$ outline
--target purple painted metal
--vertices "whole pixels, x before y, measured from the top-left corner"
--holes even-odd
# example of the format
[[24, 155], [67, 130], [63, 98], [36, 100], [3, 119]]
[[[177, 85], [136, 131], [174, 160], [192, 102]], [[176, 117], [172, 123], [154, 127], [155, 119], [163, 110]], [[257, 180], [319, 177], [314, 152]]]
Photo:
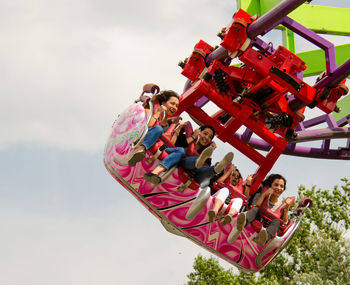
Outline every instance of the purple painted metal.
[[330, 42], [316, 33], [312, 31], [290, 18], [289, 17], [285, 17], [281, 23], [283, 25], [299, 35], [310, 42], [319, 47], [325, 51], [326, 61], [326, 69], [328, 74], [334, 72], [337, 67], [335, 55], [335, 51], [334, 44]]
[[[300, 123], [296, 129], [298, 136], [296, 139], [290, 139], [288, 144], [283, 154], [296, 156], [329, 159], [350, 160], [350, 127], [342, 127], [350, 124], [350, 114], [338, 121], [335, 121], [332, 115], [325, 114]], [[253, 147], [260, 150], [269, 151], [271, 146], [264, 141], [257, 138], [251, 138], [252, 132], [247, 128], [242, 135], [234, 134]], [[340, 138], [346, 139], [346, 143], [344, 147], [339, 147], [336, 149], [330, 149], [330, 143], [331, 139], [338, 139]], [[309, 147], [297, 145], [297, 143], [305, 142], [309, 142], [312, 141], [317, 142], [315, 141], [320, 141], [322, 146], [318, 147], [315, 145], [314, 147]], [[318, 129], [313, 128], [322, 124], [326, 124], [328, 128]]]
[[[275, 50], [261, 39], [256, 36], [260, 35], [264, 35], [280, 24], [291, 30], [325, 51], [326, 70], [328, 75], [312, 87], [317, 89], [321, 89], [327, 86], [332, 87], [336, 86], [339, 82], [350, 75], [350, 59], [337, 68], [335, 53], [335, 49], [333, 44], [327, 40], [293, 20], [286, 15], [305, 2], [305, 0], [286, 0], [278, 5], [248, 26], [247, 31], [248, 36], [252, 39], [252, 45], [260, 50], [266, 50], [266, 52], [272, 54]], [[291, 140], [283, 154], [298, 156], [318, 158], [337, 159], [341, 159], [350, 160], [350, 128], [341, 128], [350, 124], [350, 114], [336, 122], [331, 114], [326, 114], [300, 123], [296, 129], [298, 135], [297, 139]], [[257, 149], [268, 151], [271, 145], [257, 138], [252, 138], [252, 132], [247, 128], [243, 134], [234, 134], [250, 145]], [[214, 59], [225, 59], [228, 55], [227, 50], [220, 46], [206, 58], [207, 67]], [[330, 149], [330, 140], [335, 138], [347, 138], [346, 146], [335, 149]], [[314, 147], [296, 146], [297, 143], [317, 140], [322, 142], [321, 147]], [[305, 103], [292, 97], [292, 102], [290, 102], [290, 108], [298, 110], [304, 106]], [[204, 106], [208, 101], [207, 97], [203, 97], [194, 104], [200, 107]], [[327, 124], [328, 128], [310, 130], [309, 128], [314, 127], [323, 123]], [[297, 74], [298, 78], [302, 78], [302, 74]]]
[[252, 45], [262, 51], [262, 50], [266, 50], [267, 53], [272, 54], [276, 51], [275, 50], [272, 45], [270, 45], [266, 43], [262, 40], [260, 38], [256, 38], [252, 41]]
[[228, 56], [228, 52], [225, 48], [221, 47], [219, 47], [216, 49], [206, 57], [205, 62], [206, 62], [206, 66], [209, 66], [213, 60], [221, 58], [226, 58]]
[[326, 86], [332, 87], [336, 86], [339, 82], [350, 75], [350, 59], [349, 59], [339, 67], [332, 73], [314, 85], [314, 88], [319, 89], [320, 89]]
[[[248, 37], [251, 39], [255, 39], [258, 35], [262, 35], [274, 28], [276, 26], [280, 24], [284, 17], [308, 0], [285, 0], [279, 4], [259, 18], [254, 22], [248, 26], [247, 31]], [[217, 49], [207, 56], [206, 60], [206, 65], [209, 66], [212, 61], [216, 59], [224, 59], [229, 55], [226, 49], [222, 47], [217, 48]]]
[[301, 5], [305, 2], [307, 1], [305, 0], [285, 0], [276, 6], [259, 18], [254, 22], [250, 25], [248, 26], [247, 31], [248, 36], [252, 39], [261, 34], [271, 26], [275, 23], [279, 21], [284, 17]]

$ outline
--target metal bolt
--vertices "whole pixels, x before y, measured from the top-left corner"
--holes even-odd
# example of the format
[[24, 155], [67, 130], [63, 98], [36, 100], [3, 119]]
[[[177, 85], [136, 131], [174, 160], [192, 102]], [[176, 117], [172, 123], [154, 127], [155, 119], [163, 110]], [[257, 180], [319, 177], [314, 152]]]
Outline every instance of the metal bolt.
[[334, 112], [339, 113], [341, 110], [342, 109], [337, 106], [335, 106], [334, 111]]

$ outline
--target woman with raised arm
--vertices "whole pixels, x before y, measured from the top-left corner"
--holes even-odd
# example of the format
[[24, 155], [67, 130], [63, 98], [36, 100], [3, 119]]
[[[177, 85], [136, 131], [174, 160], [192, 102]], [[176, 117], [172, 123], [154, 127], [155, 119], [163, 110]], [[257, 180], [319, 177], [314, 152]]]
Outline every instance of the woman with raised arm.
[[[184, 170], [190, 172], [199, 183], [207, 180], [209, 181], [215, 174], [222, 172], [225, 167], [232, 161], [233, 153], [228, 153], [222, 161], [212, 166], [211, 163], [211, 156], [216, 146], [213, 140], [215, 133], [215, 131], [213, 127], [205, 125], [196, 130], [187, 138], [184, 134], [180, 135], [181, 129], [183, 124], [180, 123], [180, 126], [174, 131], [175, 139], [173, 136], [172, 141], [176, 141], [175, 148], [166, 149], [169, 154], [152, 172], [144, 174], [144, 179], [156, 185], [156, 184], [160, 183], [161, 179], [160, 175], [174, 165], [178, 164], [184, 168]], [[185, 158], [185, 154], [190, 155]]]
[[[160, 105], [153, 113], [149, 121], [148, 126], [148, 132], [145, 138], [139, 147], [137, 147], [133, 155], [128, 162], [129, 166], [135, 166], [136, 163], [142, 160], [145, 156], [146, 151], [152, 147], [162, 135], [169, 127], [170, 123], [168, 119], [174, 115], [178, 109], [179, 103], [179, 95], [175, 92], [171, 90], [165, 90], [152, 97], [152, 101], [158, 101]], [[150, 109], [146, 108], [146, 113], [149, 114], [149, 110]]]
[[[286, 179], [282, 175], [278, 174], [271, 174], [264, 180], [263, 185], [269, 187], [266, 191], [262, 192], [256, 202], [253, 208], [245, 212], [240, 213], [237, 219], [237, 223], [231, 232], [228, 239], [229, 242], [232, 242], [236, 239], [243, 229], [246, 226], [256, 219], [260, 217], [260, 208], [263, 203], [265, 199], [269, 199], [269, 207], [273, 212], [279, 207], [282, 202], [279, 200], [279, 196], [282, 194], [286, 187]], [[275, 235], [278, 231], [281, 225], [280, 219], [272, 219], [269, 223], [267, 228], [262, 228], [257, 237], [253, 240], [260, 246], [262, 246]], [[288, 223], [288, 212], [294, 201], [289, 197], [285, 200], [286, 204], [286, 207], [283, 212], [281, 219], [284, 223]]]
[[[219, 211], [225, 203], [229, 205], [230, 208], [228, 214], [224, 218], [221, 223], [221, 225], [225, 225], [231, 223], [232, 217], [236, 215], [240, 210], [243, 204], [244, 200], [243, 196], [248, 197], [252, 181], [252, 176], [248, 176], [244, 183], [241, 174], [234, 164], [232, 164], [217, 181], [213, 183], [212, 189], [217, 192], [214, 194], [215, 198], [214, 204], [212, 209], [208, 211], [209, 221], [212, 223], [215, 219]], [[224, 184], [224, 187], [220, 189], [219, 184]]]

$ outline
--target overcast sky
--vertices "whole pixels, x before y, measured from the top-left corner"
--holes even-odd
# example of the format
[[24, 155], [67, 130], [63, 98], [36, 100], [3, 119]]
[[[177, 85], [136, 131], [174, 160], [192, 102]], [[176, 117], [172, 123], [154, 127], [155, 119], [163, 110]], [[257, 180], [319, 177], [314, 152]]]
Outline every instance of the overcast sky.
[[[103, 148], [114, 120], [141, 92], [143, 84], [150, 82], [156, 83], [163, 89], [172, 89], [181, 93], [185, 80], [177, 63], [189, 55], [195, 43], [202, 39], [213, 45], [220, 44], [216, 33], [228, 23], [236, 9], [234, 0], [115, 1], [109, 0], [30, 0], [0, 1], [0, 92], [2, 101], [0, 107], [0, 284], [12, 285], [129, 284], [183, 284], [191, 271], [194, 257], [199, 253], [209, 256], [205, 251], [186, 239], [172, 235], [164, 230], [160, 223], [108, 174], [102, 163]], [[331, 187], [348, 174], [349, 162], [305, 159], [293, 157], [281, 157], [272, 170], [283, 173], [287, 178], [288, 193], [296, 195], [297, 185]], [[255, 170], [240, 153], [235, 152], [235, 161], [245, 176]], [[221, 144], [216, 156], [220, 156], [230, 148]], [[339, 6], [350, 8], [349, 0], [337, 1]], [[348, 38], [333, 38], [338, 43], [349, 43]], [[312, 3], [325, 5], [335, 1], [319, 1]], [[227, 263], [219, 261], [226, 268], [230, 267]]]

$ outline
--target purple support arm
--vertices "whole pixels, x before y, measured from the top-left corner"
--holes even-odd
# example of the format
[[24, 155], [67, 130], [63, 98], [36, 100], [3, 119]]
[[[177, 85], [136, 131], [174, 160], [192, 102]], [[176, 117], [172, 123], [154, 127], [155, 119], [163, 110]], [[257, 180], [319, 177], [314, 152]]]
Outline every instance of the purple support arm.
[[334, 87], [341, 81], [350, 75], [350, 59], [347, 60], [347, 61], [340, 66], [332, 73], [328, 76], [323, 79], [313, 86], [314, 88], [319, 89], [320, 89], [326, 86], [333, 87]]
[[[279, 4], [259, 18], [254, 22], [247, 27], [247, 33], [250, 39], [254, 40], [258, 35], [263, 34], [268, 30], [270, 30], [274, 27], [279, 24], [284, 17], [301, 5], [306, 1], [311, 2], [311, 0], [285, 0]], [[222, 47], [217, 48], [217, 49], [207, 56], [206, 60], [206, 65], [209, 66], [212, 61], [216, 59], [224, 59], [229, 55], [226, 49]]]
[[247, 33], [249, 38], [253, 39], [260, 34], [261, 34], [275, 23], [279, 21], [284, 17], [301, 5], [308, 0], [285, 0], [276, 6], [259, 18], [254, 22], [247, 28]]

